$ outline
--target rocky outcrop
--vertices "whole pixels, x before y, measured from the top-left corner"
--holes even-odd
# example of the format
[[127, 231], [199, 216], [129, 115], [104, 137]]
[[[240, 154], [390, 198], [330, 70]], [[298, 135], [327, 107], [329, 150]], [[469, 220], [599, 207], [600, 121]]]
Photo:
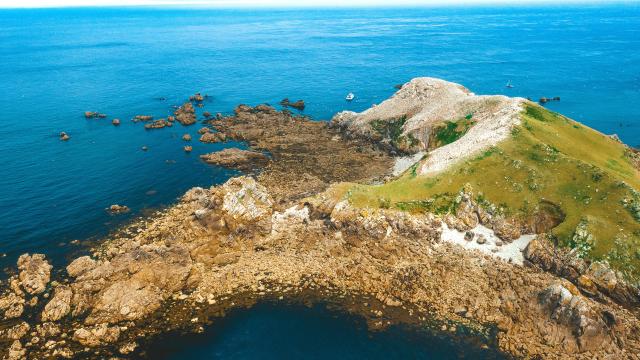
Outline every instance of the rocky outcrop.
[[[332, 120], [332, 126], [340, 129], [348, 136], [362, 137], [395, 151], [410, 154], [431, 150], [426, 161], [422, 162], [417, 172], [421, 174], [432, 174], [444, 170], [450, 165], [498, 143], [509, 136], [513, 127], [521, 122], [519, 117], [524, 99], [501, 96], [477, 96], [461, 85], [434, 78], [416, 78], [407, 83], [389, 99], [361, 113], [346, 111], [336, 114]], [[469, 125], [463, 136], [453, 142], [432, 150], [430, 139], [434, 139], [434, 132], [447, 122], [453, 123], [466, 121]]]
[[192, 152], [193, 149], [192, 146], [187, 145], [183, 147], [183, 150], [188, 153]]
[[116, 119], [118, 118], [112, 120], [112, 125], [117, 126], [119, 126], [121, 123], [120, 119]]
[[174, 113], [176, 120], [185, 126], [195, 124], [196, 121], [195, 110], [191, 102], [186, 102], [175, 111]]
[[200, 138], [199, 141], [205, 143], [214, 143], [223, 142], [227, 139], [226, 138], [225, 134], [218, 132], [211, 132], [207, 131], [202, 133], [203, 134]]
[[569, 248], [557, 247], [547, 237], [542, 236], [530, 242], [524, 252], [525, 259], [544, 270], [558, 275], [571, 281], [585, 294], [600, 299], [610, 298], [622, 305], [630, 307], [640, 307], [640, 289], [634, 285], [625, 280], [623, 276], [610, 268], [605, 262], [593, 262], [589, 264], [583, 259], [578, 256], [576, 251]]
[[24, 254], [19, 257], [17, 265], [20, 271], [19, 276], [20, 284], [27, 293], [31, 295], [36, 295], [44, 292], [50, 280], [50, 275], [52, 267], [45, 258], [45, 255], [41, 254], [32, 254], [34, 255]]
[[190, 134], [185, 134], [182, 136], [182, 140], [187, 141], [191, 141], [192, 138]]
[[56, 321], [67, 315], [70, 311], [70, 304], [73, 293], [69, 287], [61, 285], [55, 288], [54, 294], [51, 300], [47, 304], [42, 312], [41, 317], [43, 321]]
[[259, 168], [264, 166], [269, 162], [269, 158], [264, 154], [260, 152], [246, 150], [242, 150], [237, 148], [230, 148], [219, 151], [199, 156], [202, 160], [209, 164], [235, 169], [248, 170]]

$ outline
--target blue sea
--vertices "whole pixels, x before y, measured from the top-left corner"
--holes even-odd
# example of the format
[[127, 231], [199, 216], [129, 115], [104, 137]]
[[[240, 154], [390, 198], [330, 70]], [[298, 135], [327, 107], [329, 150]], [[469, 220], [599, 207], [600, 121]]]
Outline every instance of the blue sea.
[[[286, 9], [84, 8], [17, 10], [0, 10], [0, 257], [0, 267], [12, 266], [22, 252], [43, 252], [61, 269], [72, 256], [119, 225], [174, 202], [189, 187], [219, 184], [235, 173], [201, 163], [197, 156], [225, 145], [193, 143], [193, 154], [183, 153], [182, 133], [196, 135], [197, 126], [145, 131], [142, 124], [129, 121], [136, 113], [164, 117], [196, 91], [210, 96], [202, 111], [230, 113], [237, 104], [276, 103], [283, 98], [304, 99], [307, 105], [304, 113], [318, 120], [329, 120], [334, 113], [347, 109], [360, 111], [393, 95], [395, 85], [419, 76], [439, 77], [462, 84], [477, 93], [532, 97], [561, 97], [561, 101], [546, 105], [605, 133], [617, 133], [627, 144], [640, 145], [640, 8], [639, 4], [590, 6], [393, 8], [363, 9]], [[104, 210], [111, 204], [126, 204], [133, 210], [128, 215], [113, 217]], [[236, 332], [216, 333], [217, 339], [197, 346], [233, 341]], [[84, 119], [84, 111], [107, 113], [108, 119]], [[314, 338], [297, 338], [297, 346], [309, 350]], [[362, 352], [359, 357], [385, 357], [384, 350], [373, 354]], [[353, 91], [357, 100], [347, 104], [343, 97]], [[62, 130], [72, 137], [65, 143], [57, 138]], [[354, 334], [354, 341], [370, 342], [369, 338]], [[325, 330], [331, 332], [343, 325], [330, 323]], [[110, 125], [113, 118], [122, 119], [119, 128]], [[271, 331], [260, 336], [275, 337]], [[504, 87], [509, 80], [515, 87]]]

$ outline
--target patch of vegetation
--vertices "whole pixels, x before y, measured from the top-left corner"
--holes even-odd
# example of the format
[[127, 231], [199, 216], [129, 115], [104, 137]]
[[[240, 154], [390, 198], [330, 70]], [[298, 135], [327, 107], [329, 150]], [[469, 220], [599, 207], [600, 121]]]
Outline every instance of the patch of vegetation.
[[464, 136], [475, 123], [472, 119], [472, 115], [467, 115], [466, 117], [457, 121], [446, 121], [441, 125], [434, 128], [429, 144], [429, 149], [434, 149], [454, 142]]
[[[467, 184], [489, 204], [498, 204], [506, 214], [523, 219], [531, 217], [536, 205], [543, 199], [558, 205], [566, 216], [563, 222], [554, 228], [551, 235], [562, 245], [576, 248], [584, 258], [606, 260], [614, 267], [636, 281], [640, 280], [640, 192], [640, 173], [630, 157], [625, 146], [605, 135], [534, 104], [527, 104], [521, 116], [521, 126], [511, 133], [511, 137], [494, 147], [463, 161], [444, 172], [428, 176], [416, 174], [418, 168], [413, 168], [398, 179], [379, 186], [356, 185], [351, 187], [348, 199], [357, 206], [378, 207], [378, 198], [388, 199], [390, 207], [410, 211], [446, 212], [452, 209], [452, 194], [456, 194]], [[453, 140], [452, 125], [447, 125], [441, 139]], [[587, 228], [588, 236], [577, 236], [583, 228]]]
[[371, 127], [380, 138], [388, 140], [391, 146], [400, 151], [407, 152], [412, 148], [418, 145], [419, 141], [412, 135], [414, 134], [403, 135], [404, 129], [404, 125], [407, 120], [405, 116], [400, 117], [400, 118], [388, 120], [375, 120], [371, 122]]

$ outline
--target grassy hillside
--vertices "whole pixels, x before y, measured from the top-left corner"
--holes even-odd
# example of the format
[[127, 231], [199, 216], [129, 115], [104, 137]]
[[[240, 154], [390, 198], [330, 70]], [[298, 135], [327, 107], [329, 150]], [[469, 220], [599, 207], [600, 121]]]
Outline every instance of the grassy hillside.
[[560, 206], [566, 215], [565, 221], [552, 230], [560, 245], [578, 248], [582, 256], [594, 259], [607, 259], [615, 267], [635, 279], [640, 279], [640, 195], [636, 190], [640, 189], [640, 174], [631, 161], [624, 145], [590, 128], [534, 104], [527, 104], [522, 114], [522, 124], [513, 130], [511, 137], [485, 152], [467, 160], [444, 172], [431, 176], [416, 176], [415, 166], [398, 179], [379, 186], [353, 185], [345, 194], [354, 205], [369, 207], [393, 207], [406, 210], [444, 212], [450, 209], [457, 193], [468, 183], [482, 203], [495, 205], [507, 216], [525, 218], [533, 213], [541, 200], [549, 201]]

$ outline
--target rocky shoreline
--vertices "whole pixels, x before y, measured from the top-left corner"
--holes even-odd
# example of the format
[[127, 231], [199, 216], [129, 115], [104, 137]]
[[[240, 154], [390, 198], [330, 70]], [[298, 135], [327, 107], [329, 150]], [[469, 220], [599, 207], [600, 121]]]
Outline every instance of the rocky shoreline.
[[[520, 227], [509, 226], [507, 219], [489, 218], [467, 197], [456, 213], [445, 216], [388, 209], [357, 208], [343, 199], [335, 182], [376, 182], [390, 175], [394, 159], [370, 141], [344, 136], [339, 129], [263, 105], [254, 108], [239, 105], [234, 114], [209, 120], [210, 125], [229, 139], [247, 142], [252, 151], [269, 153], [269, 162], [249, 163], [259, 169], [254, 176], [234, 177], [218, 187], [190, 189], [177, 204], [122, 229], [93, 249], [90, 255], [77, 258], [66, 267], [66, 274], [52, 277], [52, 268], [42, 254], [24, 255], [17, 261], [18, 273], [2, 283], [0, 340], [5, 358], [124, 358], [142, 355], [148, 338], [173, 330], [198, 331], [229, 309], [249, 306], [258, 301], [325, 301], [366, 317], [372, 329], [398, 322], [418, 324], [454, 333], [463, 327], [483, 335], [489, 344], [517, 358], [640, 359], [640, 327], [633, 289], [604, 269], [590, 269], [567, 253], [563, 257], [541, 236], [528, 244], [523, 265], [511, 263], [489, 253], [467, 249], [442, 239], [443, 225], [467, 231], [479, 223], [488, 225], [498, 237], [508, 243], [520, 236]], [[184, 106], [175, 113], [179, 122], [192, 123], [193, 107]], [[534, 230], [539, 233], [554, 225], [552, 221]]]

